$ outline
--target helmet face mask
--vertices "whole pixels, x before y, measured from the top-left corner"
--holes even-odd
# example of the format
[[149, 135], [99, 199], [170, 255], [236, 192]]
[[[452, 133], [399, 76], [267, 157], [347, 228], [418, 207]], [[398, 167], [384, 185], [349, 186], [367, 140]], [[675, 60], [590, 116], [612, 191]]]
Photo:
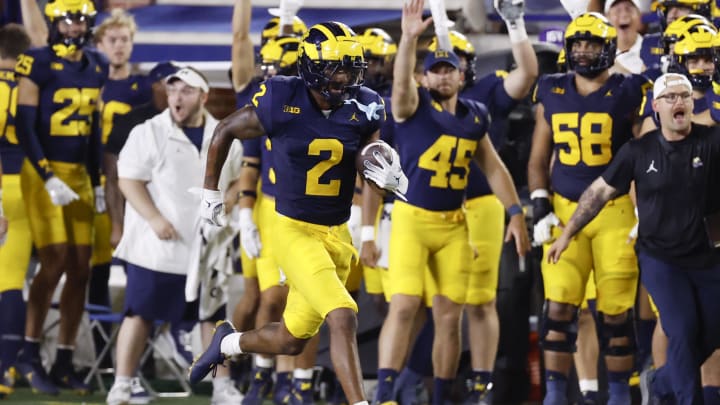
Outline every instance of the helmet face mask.
[[[79, 50], [89, 42], [92, 35], [92, 29], [96, 12], [94, 5], [91, 0], [55, 0], [48, 3], [45, 8], [45, 16], [49, 25], [49, 34], [48, 43], [59, 57], [63, 57], [71, 54]], [[71, 35], [72, 27], [85, 25], [84, 31], [77, 35]]]
[[[568, 70], [573, 71], [579, 75], [588, 78], [593, 78], [608, 70], [614, 62], [617, 46], [616, 30], [603, 15], [593, 12], [581, 14], [568, 25], [565, 34], [565, 52], [567, 56], [566, 61]], [[599, 52], [594, 52], [592, 48], [598, 48]]]
[[313, 25], [302, 39], [299, 50], [298, 70], [307, 87], [318, 92], [333, 108], [340, 105], [346, 100], [354, 97], [358, 89], [362, 85], [367, 64], [364, 59], [362, 46], [355, 38], [354, 32], [344, 24], [335, 22], [328, 22]]
[[680, 36], [673, 46], [673, 51], [670, 58], [670, 63], [668, 67], [668, 72], [684, 74], [692, 84], [694, 89], [701, 91], [706, 91], [711, 87], [713, 75], [716, 73], [717, 49], [715, 45], [716, 43], [717, 32], [713, 25], [702, 25], [694, 26]]

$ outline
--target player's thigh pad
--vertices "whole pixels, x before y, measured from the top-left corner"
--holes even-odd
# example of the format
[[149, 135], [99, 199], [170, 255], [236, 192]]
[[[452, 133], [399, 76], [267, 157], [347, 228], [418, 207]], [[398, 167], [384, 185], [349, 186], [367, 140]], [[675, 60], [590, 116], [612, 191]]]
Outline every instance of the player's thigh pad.
[[623, 313], [634, 306], [636, 299], [639, 271], [633, 243], [627, 243], [628, 234], [636, 222], [633, 204], [628, 196], [623, 196], [609, 202], [588, 226], [588, 230], [591, 234], [595, 276], [597, 291], [597, 310], [608, 315], [615, 315]]
[[328, 313], [337, 308], [349, 308], [357, 312], [357, 305], [345, 288], [345, 283], [349, 274], [351, 261], [357, 260], [356, 250], [352, 247], [349, 231], [345, 224], [331, 227], [307, 223], [279, 215], [275, 222], [274, 242], [276, 246], [283, 246], [282, 252], [276, 251], [276, 260], [286, 275], [290, 286], [287, 305], [283, 317], [286, 325], [293, 336], [300, 338], [309, 338], [315, 334]]
[[76, 245], [91, 245], [93, 239], [94, 211], [94, 199], [89, 177], [84, 165], [59, 162], [50, 162], [50, 166], [56, 176], [65, 183], [79, 195], [79, 199], [63, 207], [55, 206], [51, 201], [49, 195], [45, 189], [43, 180], [29, 162], [25, 159], [21, 172], [21, 186], [30, 223], [34, 244], [39, 248], [54, 244], [68, 243]]
[[[580, 306], [585, 296], [585, 289], [593, 264], [593, 254], [590, 241], [585, 232], [581, 230], [570, 242], [567, 249], [557, 263], [548, 263], [547, 254], [550, 244], [543, 245], [544, 254], [541, 266], [546, 299], [554, 302], [571, 304], [575, 306]], [[577, 203], [566, 199], [555, 194], [553, 201], [554, 211], [562, 223], [567, 223], [577, 207]], [[553, 237], [558, 238], [562, 231], [556, 226], [553, 230]]]
[[474, 251], [466, 301], [467, 304], [476, 305], [486, 304], [496, 298], [499, 268], [504, 236], [505, 222], [505, 209], [495, 195], [486, 195], [466, 201], [465, 206], [470, 242]]
[[0, 293], [9, 290], [19, 290], [23, 288], [26, 273], [29, 265], [32, 248], [32, 239], [29, 220], [23, 200], [20, 185], [20, 174], [2, 175], [2, 183], [3, 195], [2, 204], [5, 217], [8, 221], [8, 229], [5, 243], [0, 249]]

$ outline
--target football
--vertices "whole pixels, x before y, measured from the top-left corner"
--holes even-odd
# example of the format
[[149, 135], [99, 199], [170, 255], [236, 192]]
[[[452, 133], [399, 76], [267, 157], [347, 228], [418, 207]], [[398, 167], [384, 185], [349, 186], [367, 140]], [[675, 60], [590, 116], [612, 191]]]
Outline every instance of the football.
[[386, 143], [382, 141], [373, 141], [364, 146], [360, 152], [359, 151], [356, 157], [356, 168], [361, 177], [365, 179], [363, 172], [365, 169], [365, 161], [369, 162], [379, 167], [381, 167], [374, 155], [375, 151], [381, 154], [389, 164], [393, 162], [393, 154], [390, 146]]

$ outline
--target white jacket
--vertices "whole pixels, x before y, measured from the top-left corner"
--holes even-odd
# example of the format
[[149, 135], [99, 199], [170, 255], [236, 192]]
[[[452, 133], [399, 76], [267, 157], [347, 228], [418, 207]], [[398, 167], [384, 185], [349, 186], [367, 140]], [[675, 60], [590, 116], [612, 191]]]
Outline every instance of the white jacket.
[[[200, 195], [188, 193], [190, 188], [202, 188], [208, 149], [218, 121], [206, 112], [204, 119], [204, 129], [202, 146], [200, 152], [181, 129], [173, 123], [168, 108], [161, 113], [134, 128], [120, 153], [118, 161], [118, 177], [123, 178], [147, 181], [147, 188], [154, 203], [163, 216], [171, 223], [180, 235], [180, 240], [163, 241], [158, 238], [147, 221], [138, 214], [130, 204], [126, 201], [123, 234], [114, 255], [128, 262], [154, 271], [185, 275], [194, 259], [198, 257], [200, 226], [199, 208]], [[235, 141], [232, 146], [221, 176], [221, 184], [227, 184], [225, 169], [231, 164], [238, 164], [242, 156], [241, 142]]]

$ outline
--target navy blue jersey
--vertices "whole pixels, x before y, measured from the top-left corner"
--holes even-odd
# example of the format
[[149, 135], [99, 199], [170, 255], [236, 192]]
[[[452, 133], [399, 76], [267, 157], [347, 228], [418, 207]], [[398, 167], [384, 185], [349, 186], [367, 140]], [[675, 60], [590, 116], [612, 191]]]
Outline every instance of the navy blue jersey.
[[[275, 197], [275, 177], [274, 170], [272, 166], [272, 142], [266, 135], [260, 138], [256, 138], [243, 141], [243, 155], [259, 159], [260, 163], [261, 189], [262, 193], [271, 197]], [[236, 93], [236, 101], [238, 108], [252, 103], [252, 98], [260, 89], [261, 80], [253, 80], [240, 92]]]
[[101, 121], [102, 133], [102, 143], [106, 145], [108, 136], [112, 130], [115, 117], [119, 115], [124, 115], [130, 112], [133, 108], [151, 101], [152, 95], [151, 83], [150, 79], [142, 75], [130, 75], [128, 78], [119, 80], [108, 80], [102, 90], [101, 98], [102, 102], [102, 117]]
[[[508, 122], [507, 118], [510, 113], [518, 104], [518, 100], [513, 99], [504, 88], [504, 81], [509, 73], [498, 69], [495, 73], [489, 74], [481, 78], [472, 85], [467, 87], [462, 92], [460, 96], [478, 101], [486, 106], [491, 118], [491, 122], [488, 133], [494, 146], [499, 149], [505, 141], [503, 138], [507, 130]], [[493, 194], [486, 177], [474, 160], [470, 165], [469, 179], [466, 191], [466, 198], [470, 199], [486, 195]]]
[[276, 211], [283, 215], [310, 223], [332, 226], [344, 223], [349, 219], [356, 175], [355, 158], [358, 151], [379, 128], [385, 120], [384, 101], [372, 90], [361, 86], [356, 98], [348, 100], [340, 107], [329, 112], [327, 117], [318, 109], [302, 79], [298, 77], [276, 76], [262, 83], [258, 92], [252, 99], [261, 123], [272, 142], [273, 163], [276, 180]]
[[17, 97], [17, 83], [14, 71], [10, 70], [0, 69], [0, 157], [2, 161], [2, 170], [4, 174], [19, 174], [24, 154], [18, 143], [15, 126], [15, 117]]
[[97, 107], [100, 97], [100, 91], [108, 77], [108, 65], [105, 59], [96, 51], [84, 49], [81, 61], [75, 62], [58, 57], [50, 47], [30, 49], [19, 57], [15, 70], [18, 75], [27, 77], [38, 86], [40, 92], [35, 127], [35, 132], [45, 157], [49, 160], [73, 163], [85, 163], [88, 157], [88, 141], [98, 123], [93, 121], [93, 115], [97, 116]]
[[441, 105], [433, 99], [427, 89], [418, 87], [419, 103], [416, 111], [409, 119], [395, 125], [395, 144], [401, 159], [401, 165], [408, 178], [410, 185], [406, 196], [410, 204], [429, 210], [441, 211], [459, 209], [462, 204], [468, 180], [469, 165], [475, 154], [479, 141], [487, 133], [489, 122], [488, 110], [479, 102], [459, 97], [455, 116], [443, 109]]
[[576, 202], [582, 193], [606, 168], [619, 148], [633, 136], [632, 129], [645, 93], [651, 85], [644, 76], [615, 74], [611, 75], [603, 86], [587, 96], [582, 96], [577, 93], [574, 80], [574, 73], [545, 75], [540, 78], [534, 93], [534, 100], [544, 105], [544, 117], [552, 129], [552, 140], [555, 157], [551, 173], [551, 181], [552, 189], [564, 197]]
[[660, 43], [662, 34], [663, 33], [657, 33], [647, 34], [643, 36], [640, 53], [640, 57], [647, 71], [648, 70], [654, 70], [659, 71], [662, 67], [662, 57], [664, 54], [664, 49]]

